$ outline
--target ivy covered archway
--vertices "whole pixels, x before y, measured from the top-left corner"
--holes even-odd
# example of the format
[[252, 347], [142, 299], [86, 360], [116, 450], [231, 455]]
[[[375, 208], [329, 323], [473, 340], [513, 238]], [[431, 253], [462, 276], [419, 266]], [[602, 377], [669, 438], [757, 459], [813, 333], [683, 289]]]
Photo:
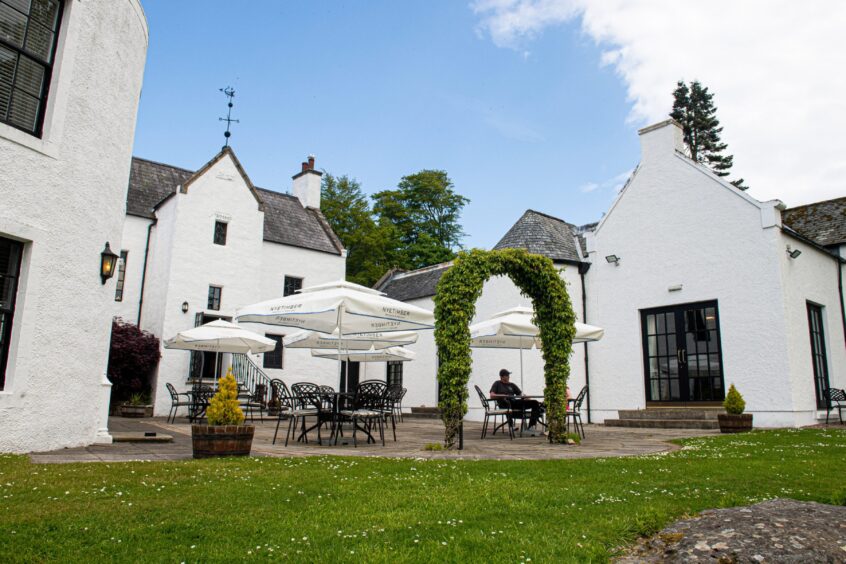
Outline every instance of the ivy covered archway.
[[473, 250], [459, 253], [452, 267], [440, 278], [435, 295], [435, 337], [439, 359], [438, 380], [440, 384], [440, 407], [445, 427], [445, 445], [451, 449], [455, 444], [461, 422], [467, 411], [467, 386], [471, 370], [470, 334], [469, 326], [475, 314], [476, 302], [481, 295], [484, 283], [492, 276], [507, 275], [524, 295], [532, 300], [535, 315], [534, 322], [539, 329], [544, 363], [545, 391], [549, 437], [550, 442], [564, 442], [566, 423], [566, 390], [574, 333], [575, 317], [565, 283], [550, 259], [521, 249], [505, 249], [496, 251]]

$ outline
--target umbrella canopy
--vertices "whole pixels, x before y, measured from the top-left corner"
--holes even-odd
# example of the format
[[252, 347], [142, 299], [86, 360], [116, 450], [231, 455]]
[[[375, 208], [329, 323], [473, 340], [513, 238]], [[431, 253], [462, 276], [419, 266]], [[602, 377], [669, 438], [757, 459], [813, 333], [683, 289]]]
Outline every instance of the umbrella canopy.
[[330, 335], [312, 331], [302, 331], [286, 336], [283, 340], [283, 345], [287, 348], [298, 348], [356, 350], [380, 349], [416, 343], [419, 333], [411, 331], [402, 331], [385, 333], [345, 334], [341, 339], [337, 330]]
[[229, 322], [221, 320], [216, 320], [206, 324], [180, 332], [172, 338], [164, 341], [164, 348], [173, 349], [233, 353], [259, 353], [273, 351], [277, 342]]
[[338, 329], [341, 335], [353, 333], [382, 333], [409, 330], [432, 329], [434, 325], [434, 314], [427, 310], [389, 298], [381, 292], [359, 285], [343, 281], [304, 288], [295, 294], [243, 307], [236, 311], [236, 320], [240, 322], [251, 322], [301, 328], [330, 334]]
[[[524, 307], [517, 307], [496, 314], [487, 320], [470, 326], [471, 338], [471, 347], [484, 348], [530, 349], [533, 345], [540, 349], [542, 345], [539, 335], [538, 328], [532, 323], [533, 309]], [[576, 332], [572, 343], [588, 342], [600, 340], [604, 334], [604, 330], [598, 327], [576, 322], [575, 326]]]
[[403, 362], [415, 359], [415, 353], [400, 347], [389, 347], [391, 348], [347, 351], [339, 353], [335, 351], [321, 350], [317, 350], [313, 349], [311, 353], [313, 357], [323, 358], [335, 360], [339, 359], [355, 362], [377, 362], [398, 361]]

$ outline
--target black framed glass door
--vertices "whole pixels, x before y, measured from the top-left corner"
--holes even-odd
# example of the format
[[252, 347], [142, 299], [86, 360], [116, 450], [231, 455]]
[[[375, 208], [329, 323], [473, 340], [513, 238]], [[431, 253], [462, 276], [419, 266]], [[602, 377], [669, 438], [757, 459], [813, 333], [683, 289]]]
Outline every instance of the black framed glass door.
[[827, 360], [824, 329], [823, 322], [823, 307], [809, 302], [808, 301], [807, 306], [810, 334], [812, 358], [814, 375], [817, 406], [820, 410], [827, 407], [825, 399], [822, 392], [829, 387], [829, 382], [827, 366]]
[[725, 395], [721, 353], [718, 309], [716, 300], [643, 310], [641, 314], [646, 388], [646, 400], [653, 402], [705, 402], [722, 401]]

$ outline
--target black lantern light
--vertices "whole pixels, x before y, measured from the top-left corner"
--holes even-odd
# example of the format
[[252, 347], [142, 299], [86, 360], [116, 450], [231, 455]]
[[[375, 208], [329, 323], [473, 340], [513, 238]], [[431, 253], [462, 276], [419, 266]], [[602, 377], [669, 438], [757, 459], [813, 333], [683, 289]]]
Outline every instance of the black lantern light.
[[184, 301], [181, 306], [181, 309], [183, 313], [187, 313], [189, 309], [189, 305], [187, 301]]
[[101, 269], [100, 273], [103, 284], [114, 275], [115, 268], [119, 257], [110, 248], [109, 242], [106, 242], [104, 250], [101, 253]]

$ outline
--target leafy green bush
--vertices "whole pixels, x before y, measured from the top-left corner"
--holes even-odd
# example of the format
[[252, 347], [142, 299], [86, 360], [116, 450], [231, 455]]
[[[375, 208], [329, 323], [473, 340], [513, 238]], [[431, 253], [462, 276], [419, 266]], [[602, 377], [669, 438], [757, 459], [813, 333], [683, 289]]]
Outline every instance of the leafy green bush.
[[219, 380], [219, 387], [217, 392], [210, 401], [207, 411], [208, 425], [241, 425], [244, 421], [245, 417], [239, 405], [238, 398], [238, 388], [231, 367], [227, 371], [227, 375]]
[[743, 413], [745, 409], [745, 402], [741, 395], [737, 390], [733, 384], [731, 384], [729, 390], [723, 403], [724, 408], [728, 414], [733, 414], [738, 415]]

